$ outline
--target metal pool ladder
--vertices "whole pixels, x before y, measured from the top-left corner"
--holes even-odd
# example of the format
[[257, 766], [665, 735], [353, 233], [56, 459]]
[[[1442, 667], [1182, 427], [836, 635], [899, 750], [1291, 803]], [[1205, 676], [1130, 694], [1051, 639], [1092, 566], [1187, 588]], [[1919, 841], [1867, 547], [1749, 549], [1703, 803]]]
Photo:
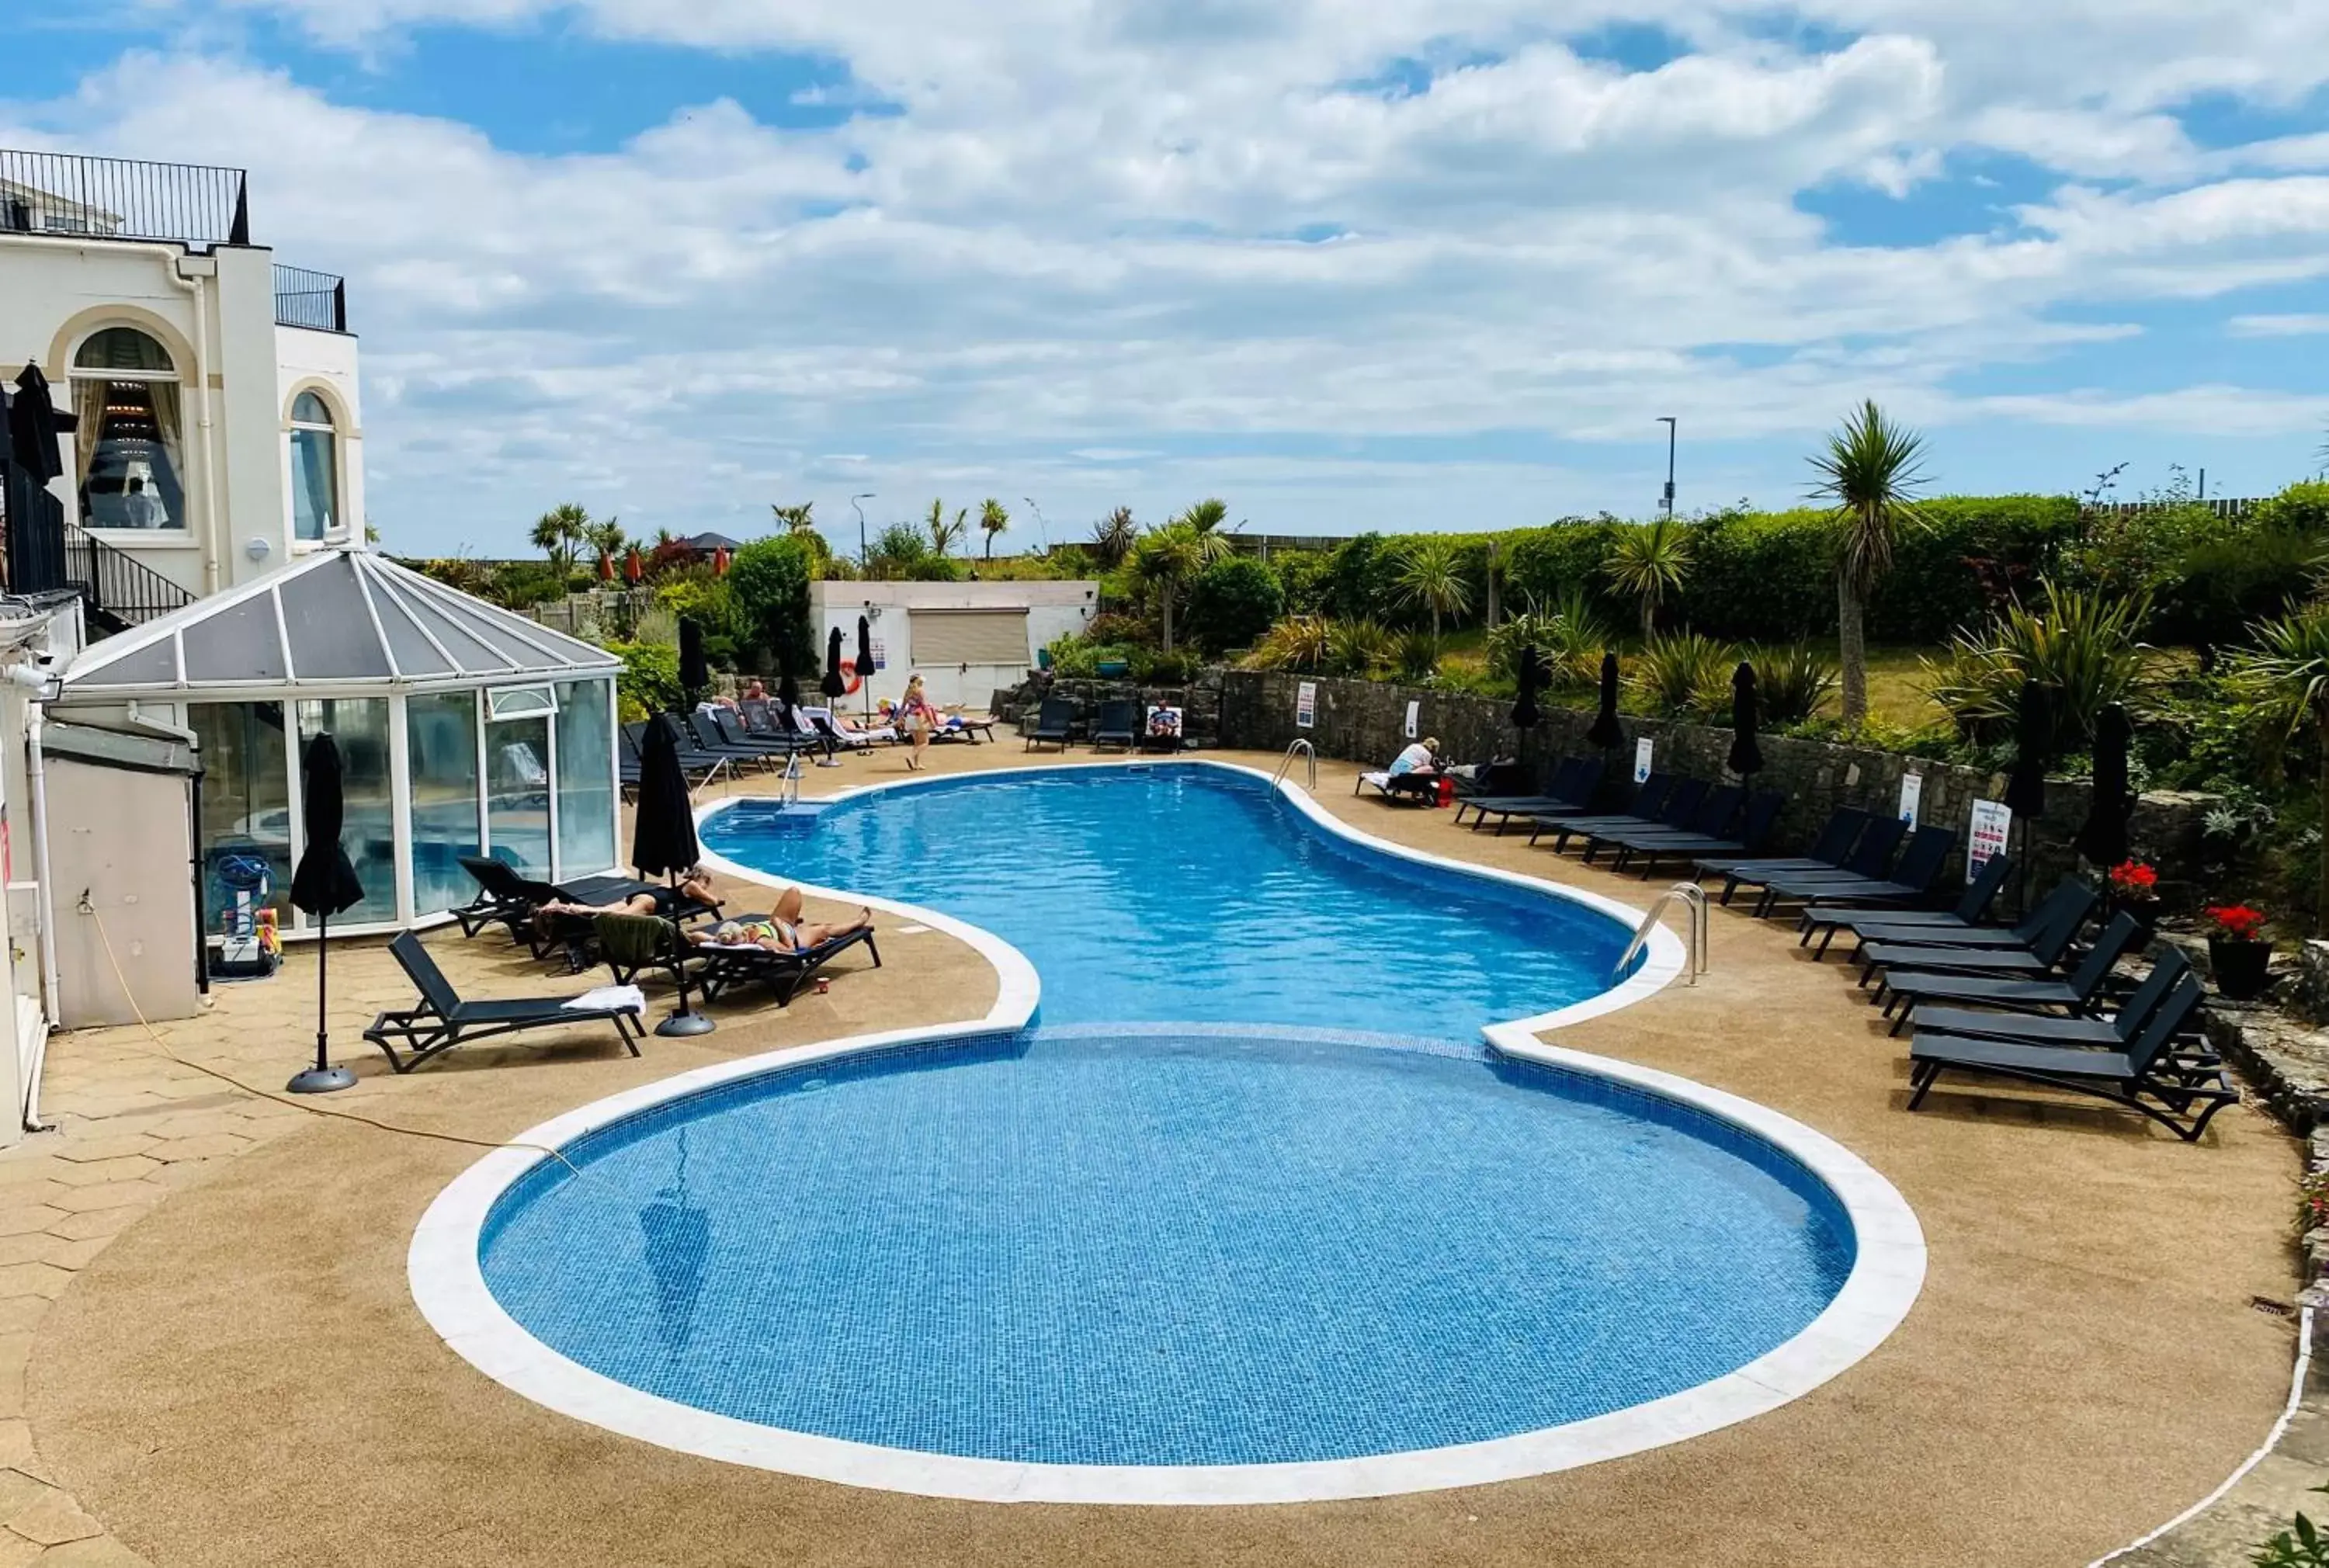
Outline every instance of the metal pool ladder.
[[1612, 970], [1610, 979], [1617, 979], [1643, 948], [1669, 905], [1680, 901], [1688, 913], [1686, 934], [1688, 958], [1684, 972], [1687, 983], [1694, 985], [1698, 978], [1707, 972], [1710, 925], [1709, 903], [1703, 888], [1694, 881], [1678, 881], [1655, 897], [1635, 929], [1632, 939]]
[[796, 750], [787, 758], [780, 793], [780, 806], [788, 807], [798, 803], [802, 776], [799, 753]]
[[1288, 746], [1273, 780], [1274, 784], [1284, 781], [1298, 754], [1307, 758], [1307, 784], [1314, 794], [1317, 786], [1317, 761], [1314, 745], [1306, 738], [1297, 737]]

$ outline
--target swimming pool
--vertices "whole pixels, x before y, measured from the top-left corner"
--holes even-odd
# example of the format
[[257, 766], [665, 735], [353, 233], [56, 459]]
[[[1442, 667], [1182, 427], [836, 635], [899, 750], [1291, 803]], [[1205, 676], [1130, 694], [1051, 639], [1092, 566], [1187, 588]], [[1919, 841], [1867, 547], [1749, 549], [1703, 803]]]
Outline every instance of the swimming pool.
[[747, 873], [866, 894], [975, 940], [1005, 972], [1004, 994], [981, 1026], [894, 1031], [702, 1070], [574, 1112], [527, 1134], [566, 1162], [516, 1148], [487, 1157], [438, 1199], [413, 1241], [415, 1298], [450, 1344], [499, 1380], [561, 1410], [674, 1448], [854, 1483], [987, 1499], [1224, 1502], [1362, 1496], [1532, 1474], [1670, 1441], [1781, 1404], [1865, 1355], [1906, 1311], [1922, 1278], [1922, 1240], [1897, 1193], [1846, 1151], [1772, 1112], [1660, 1074], [1540, 1044], [1530, 1030], [1658, 983], [1675, 963], [1669, 941], [1651, 973], [1612, 975], [1627, 934], [1619, 908], [1364, 840], [1302, 796], [1238, 768], [1184, 765], [1034, 769], [872, 790], [810, 812], [737, 803], [703, 824], [706, 849]]

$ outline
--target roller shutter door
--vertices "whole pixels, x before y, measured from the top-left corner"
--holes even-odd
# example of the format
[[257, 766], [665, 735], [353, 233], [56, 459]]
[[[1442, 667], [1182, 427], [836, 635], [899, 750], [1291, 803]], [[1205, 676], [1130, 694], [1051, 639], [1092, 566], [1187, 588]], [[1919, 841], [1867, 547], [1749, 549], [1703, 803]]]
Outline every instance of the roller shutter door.
[[909, 613], [912, 662], [919, 666], [1026, 666], [1030, 662], [1026, 610], [942, 611], [916, 609]]

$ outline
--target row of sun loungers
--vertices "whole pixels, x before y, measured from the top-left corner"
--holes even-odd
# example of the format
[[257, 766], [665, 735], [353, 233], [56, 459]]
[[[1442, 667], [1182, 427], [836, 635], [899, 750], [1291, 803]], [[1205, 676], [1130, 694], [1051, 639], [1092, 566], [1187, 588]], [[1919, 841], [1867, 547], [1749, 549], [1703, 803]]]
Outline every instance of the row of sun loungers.
[[[1109, 699], [1098, 703], [1085, 738], [1093, 750], [1179, 750], [1180, 736], [1147, 736], [1141, 730], [1139, 704], [1128, 699]], [[1023, 721], [1023, 751], [1047, 745], [1063, 751], [1072, 743], [1075, 726], [1075, 704], [1064, 697], [1044, 697], [1032, 721]]]

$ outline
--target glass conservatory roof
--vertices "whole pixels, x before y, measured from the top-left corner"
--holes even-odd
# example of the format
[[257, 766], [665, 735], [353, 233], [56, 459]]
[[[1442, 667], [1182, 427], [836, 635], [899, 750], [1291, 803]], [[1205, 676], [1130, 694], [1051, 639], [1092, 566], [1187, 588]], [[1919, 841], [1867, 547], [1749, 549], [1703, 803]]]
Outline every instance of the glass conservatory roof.
[[390, 684], [479, 685], [514, 680], [607, 675], [620, 668], [614, 655], [419, 574], [370, 550], [352, 547], [316, 552], [251, 582], [189, 605], [85, 650], [65, 673], [62, 696], [294, 685]]

